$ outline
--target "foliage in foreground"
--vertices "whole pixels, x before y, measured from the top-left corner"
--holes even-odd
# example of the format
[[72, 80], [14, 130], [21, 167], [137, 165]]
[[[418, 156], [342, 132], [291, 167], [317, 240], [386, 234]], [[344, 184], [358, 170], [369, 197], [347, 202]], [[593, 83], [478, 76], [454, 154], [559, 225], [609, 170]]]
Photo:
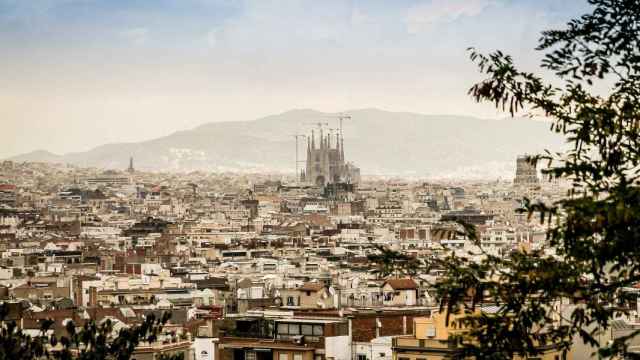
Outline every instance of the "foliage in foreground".
[[[485, 56], [471, 48], [470, 55], [486, 78], [471, 88], [469, 93], [479, 102], [489, 102], [514, 116], [524, 113], [547, 117], [553, 120], [552, 130], [565, 136], [570, 148], [565, 152], [544, 154], [532, 157], [531, 161], [546, 164], [545, 176], [569, 180], [573, 186], [564, 200], [551, 204], [535, 203], [525, 199], [526, 211], [548, 226], [547, 247], [555, 250], [555, 255], [542, 251], [516, 252], [502, 258], [485, 254], [482, 262], [473, 262], [469, 259], [451, 256], [438, 264], [447, 271], [444, 280], [437, 285], [442, 307], [452, 313], [464, 308], [471, 314], [462, 321], [473, 330], [460, 341], [464, 346], [463, 356], [482, 358], [507, 359], [516, 354], [536, 356], [540, 345], [554, 344], [564, 350], [569, 350], [576, 335], [596, 348], [599, 356], [606, 357], [625, 353], [628, 340], [638, 332], [611, 343], [599, 343], [597, 335], [603, 334], [617, 315], [628, 314], [628, 307], [617, 306], [619, 289], [640, 283], [640, 190], [637, 183], [640, 172], [640, 3], [636, 0], [589, 0], [593, 11], [569, 22], [563, 30], [543, 31], [537, 50], [545, 52], [541, 68], [556, 75], [552, 85], [539, 75], [518, 70], [511, 57], [498, 51]], [[497, 304], [499, 310], [493, 314], [473, 312], [477, 304], [487, 301]]]
[[368, 261], [375, 265], [373, 273], [377, 274], [379, 278], [386, 278], [392, 276], [396, 278], [404, 276], [413, 277], [425, 269], [425, 267], [419, 259], [412, 257], [400, 252], [378, 244], [375, 244], [376, 253], [370, 254], [366, 257]]
[[[53, 320], [41, 320], [41, 330], [39, 335], [34, 337], [25, 334], [17, 325], [15, 321], [4, 321], [7, 314], [7, 305], [3, 303], [0, 307], [0, 320], [2, 324], [0, 328], [0, 360], [9, 359], [105, 359], [124, 360], [129, 359], [139, 344], [144, 341], [151, 343], [157, 340], [158, 335], [169, 317], [168, 313], [157, 319], [153, 314], [146, 317], [141, 325], [121, 329], [116, 336], [111, 336], [114, 330], [112, 322], [108, 319], [98, 324], [94, 322], [87, 322], [79, 331], [71, 320], [65, 324], [66, 335], [58, 337], [50, 333]], [[181, 356], [177, 355], [163, 358], [165, 359], [180, 360]]]

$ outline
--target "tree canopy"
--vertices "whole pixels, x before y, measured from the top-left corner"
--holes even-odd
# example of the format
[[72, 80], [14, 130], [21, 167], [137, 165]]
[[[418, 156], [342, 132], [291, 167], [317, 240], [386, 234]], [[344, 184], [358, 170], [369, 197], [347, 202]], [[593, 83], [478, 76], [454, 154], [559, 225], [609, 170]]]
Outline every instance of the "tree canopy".
[[372, 271], [382, 278], [392, 276], [397, 278], [401, 276], [407, 276], [411, 277], [415, 276], [427, 268], [418, 258], [412, 257], [400, 252], [381, 245], [375, 244], [374, 247], [377, 251], [376, 253], [370, 254], [366, 257], [376, 268]]
[[640, 283], [640, 190], [637, 185], [640, 174], [640, 3], [636, 0], [589, 0], [593, 11], [569, 22], [564, 29], [543, 31], [537, 50], [544, 53], [540, 71], [554, 74], [551, 81], [538, 74], [519, 70], [511, 56], [500, 51], [484, 54], [470, 48], [470, 56], [486, 79], [472, 86], [469, 93], [477, 102], [488, 102], [513, 115], [529, 114], [552, 119], [551, 131], [564, 135], [570, 148], [560, 153], [546, 152], [532, 157], [530, 161], [547, 165], [543, 172], [548, 177], [566, 179], [573, 185], [564, 200], [549, 204], [525, 200], [525, 210], [548, 227], [546, 248], [554, 251], [516, 251], [500, 258], [486, 253], [480, 261], [451, 256], [439, 263], [447, 272], [437, 285], [442, 307], [452, 313], [462, 308], [470, 310], [483, 302], [490, 302], [499, 308], [495, 313], [470, 312], [463, 321], [471, 330], [461, 341], [464, 346], [463, 357], [506, 359], [516, 354], [531, 356], [537, 355], [541, 344], [553, 344], [564, 350], [570, 350], [576, 335], [599, 350], [598, 354], [605, 357], [624, 353], [628, 341], [636, 332], [610, 343], [599, 343], [597, 335], [607, 330], [615, 316], [629, 313], [629, 307], [619, 306], [619, 289]]
[[[78, 329], [72, 321], [68, 321], [65, 325], [66, 336], [57, 336], [51, 333], [50, 329], [54, 322], [48, 319], [40, 321], [41, 329], [39, 336], [31, 336], [23, 332], [17, 325], [15, 321], [4, 321], [8, 313], [8, 304], [0, 304], [0, 360], [9, 359], [102, 359], [125, 360], [130, 358], [138, 345], [142, 342], [155, 342], [163, 326], [169, 318], [168, 312], [158, 318], [151, 314], [139, 325], [119, 330], [116, 336], [112, 336], [113, 332], [113, 323], [108, 319], [98, 324], [92, 321], [86, 323]], [[162, 357], [167, 360], [182, 360], [180, 354]]]

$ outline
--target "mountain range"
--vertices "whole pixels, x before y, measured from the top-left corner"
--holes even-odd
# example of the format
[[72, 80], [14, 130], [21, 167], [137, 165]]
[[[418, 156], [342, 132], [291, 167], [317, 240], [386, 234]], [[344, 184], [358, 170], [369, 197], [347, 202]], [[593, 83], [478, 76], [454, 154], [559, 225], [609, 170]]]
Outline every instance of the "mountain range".
[[[536, 153], [545, 149], [558, 150], [563, 146], [562, 138], [549, 130], [549, 122], [526, 118], [504, 119], [485, 119], [463, 116], [441, 115], [426, 115], [402, 112], [392, 112], [375, 109], [360, 109], [346, 112], [352, 117], [343, 122], [345, 157], [360, 167], [363, 174], [378, 174], [429, 177], [489, 178], [513, 176], [516, 155], [527, 153]], [[114, 169], [126, 169], [130, 157], [134, 158], [136, 168], [146, 170], [190, 171], [195, 170], [220, 171], [267, 171], [292, 172], [295, 168], [295, 134], [309, 134], [320, 123], [326, 123], [325, 130], [339, 128], [335, 115], [307, 109], [295, 110], [250, 121], [214, 122], [144, 142], [104, 144], [88, 151], [56, 155], [43, 149], [9, 158], [14, 161], [48, 162]], [[299, 153], [300, 160], [305, 160], [306, 142], [300, 138]]]

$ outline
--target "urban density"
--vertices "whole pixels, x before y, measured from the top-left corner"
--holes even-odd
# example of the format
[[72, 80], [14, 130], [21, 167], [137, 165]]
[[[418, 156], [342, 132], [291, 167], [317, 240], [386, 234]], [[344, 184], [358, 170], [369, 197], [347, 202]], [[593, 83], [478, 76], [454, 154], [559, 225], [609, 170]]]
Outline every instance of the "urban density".
[[0, 360], [640, 360], [640, 0], [287, 0], [0, 0], [0, 317]]
[[[38, 334], [41, 319], [54, 319], [52, 333], [63, 333], [68, 320], [79, 326], [88, 321], [113, 321], [116, 329], [139, 324], [146, 315], [170, 310], [171, 316], [158, 341], [136, 348], [134, 359], [151, 359], [161, 354], [182, 353], [190, 360], [410, 360], [440, 358], [455, 350], [447, 345], [451, 326], [445, 324], [433, 286], [439, 277], [439, 269], [428, 262], [453, 252], [465, 256], [499, 255], [518, 249], [542, 249], [545, 245], [547, 228], [521, 211], [523, 198], [552, 202], [567, 194], [568, 184], [542, 179], [526, 155], [514, 159], [514, 179], [506, 181], [443, 183], [360, 177], [360, 170], [348, 160], [348, 147], [338, 133], [334, 138], [321, 134], [308, 136], [305, 165], [298, 176], [196, 172], [183, 173], [137, 172], [134, 158], [129, 158], [129, 167], [121, 171], [79, 167], [70, 165], [4, 161], [0, 167], [0, 295], [10, 306], [9, 319], [15, 320], [26, 333]], [[460, 220], [476, 226], [479, 234], [476, 242], [454, 231]], [[380, 255], [388, 250], [414, 260], [390, 263]], [[552, 347], [546, 353], [550, 359], [558, 355]]]

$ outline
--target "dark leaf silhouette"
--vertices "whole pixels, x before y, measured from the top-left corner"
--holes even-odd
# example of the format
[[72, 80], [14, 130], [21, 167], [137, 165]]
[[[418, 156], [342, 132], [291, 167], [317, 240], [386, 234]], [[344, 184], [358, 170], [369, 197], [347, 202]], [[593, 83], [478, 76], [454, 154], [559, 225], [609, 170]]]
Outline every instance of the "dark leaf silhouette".
[[[541, 345], [552, 345], [568, 352], [576, 336], [599, 349], [599, 356], [625, 356], [629, 341], [635, 333], [608, 343], [599, 343], [597, 335], [607, 331], [614, 316], [629, 313], [630, 306], [614, 306], [620, 289], [640, 283], [640, 249], [636, 242], [640, 235], [640, 133], [640, 2], [633, 0], [589, 0], [593, 11], [571, 21], [562, 29], [543, 32], [537, 49], [546, 53], [540, 67], [555, 74], [557, 78], [552, 85], [536, 74], [519, 70], [511, 57], [499, 51], [485, 55], [474, 49], [469, 50], [470, 58], [485, 76], [484, 80], [472, 86], [468, 93], [479, 102], [488, 102], [512, 115], [543, 116], [553, 120], [551, 131], [564, 135], [570, 147], [566, 152], [556, 154], [549, 152], [533, 157], [532, 161], [547, 165], [543, 172], [547, 177], [566, 179], [573, 185], [565, 199], [552, 204], [534, 203], [525, 198], [522, 210], [548, 227], [546, 246], [552, 253], [541, 251], [516, 251], [501, 257], [484, 254], [479, 262], [452, 256], [437, 262], [447, 273], [437, 285], [443, 311], [468, 313], [460, 321], [471, 329], [468, 334], [458, 339], [463, 355], [477, 358], [510, 359], [516, 354], [529, 357], [539, 355]], [[496, 305], [497, 311], [489, 315], [475, 309], [479, 302]], [[462, 225], [470, 240], [475, 237], [475, 228]], [[596, 85], [610, 90], [604, 94], [593, 89]]]

